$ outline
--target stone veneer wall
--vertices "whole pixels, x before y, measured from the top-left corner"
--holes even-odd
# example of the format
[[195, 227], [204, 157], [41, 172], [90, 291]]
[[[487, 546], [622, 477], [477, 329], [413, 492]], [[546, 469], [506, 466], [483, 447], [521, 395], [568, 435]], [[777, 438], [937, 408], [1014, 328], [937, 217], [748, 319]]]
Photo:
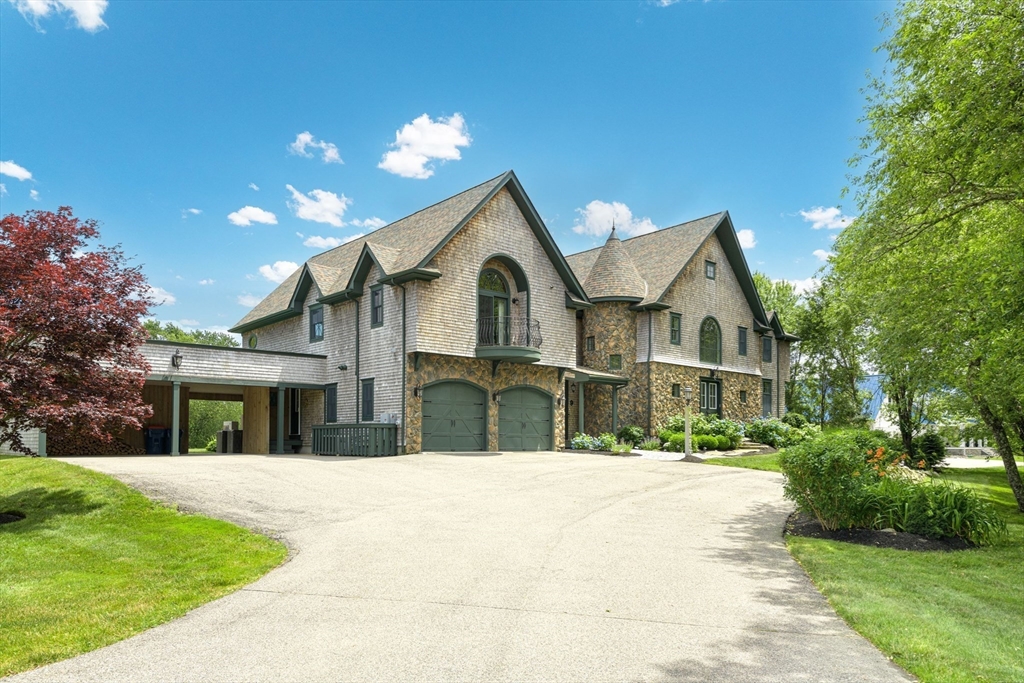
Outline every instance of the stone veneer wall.
[[493, 392], [519, 385], [531, 385], [553, 394], [555, 418], [552, 426], [556, 450], [564, 449], [564, 432], [565, 418], [564, 405], [558, 405], [564, 384], [558, 381], [558, 368], [538, 365], [503, 363], [499, 364], [496, 376], [492, 378], [492, 365], [490, 361], [463, 357], [429, 354], [422, 354], [419, 363], [419, 370], [415, 369], [413, 355], [407, 356], [406, 435], [406, 453], [420, 452], [422, 441], [422, 408], [421, 399], [413, 395], [414, 387], [445, 379], [461, 379], [477, 384], [486, 391], [488, 403], [488, 451], [498, 450], [498, 405], [490, 398]]
[[[631, 424], [643, 425], [646, 421], [646, 374], [642, 383], [637, 381], [637, 313], [629, 308], [631, 304], [627, 302], [598, 302], [583, 314], [583, 366], [632, 378], [630, 383], [618, 391], [618, 405], [619, 427]], [[612, 390], [611, 386], [586, 383], [584, 387], [584, 428], [586, 433], [593, 435], [612, 431]], [[622, 358], [622, 369], [617, 371], [610, 370], [608, 358], [613, 354], [620, 354]], [[595, 351], [587, 351], [585, 341], [588, 336], [595, 336]]]
[[[696, 413], [699, 409], [699, 378], [708, 376], [707, 369], [654, 362], [651, 367], [652, 381], [652, 427], [655, 431], [671, 416], [684, 413], [686, 398], [682, 395], [678, 398], [672, 396], [672, 384], [677, 383], [683, 388], [690, 386], [693, 390], [691, 409]], [[739, 421], [748, 421], [760, 417], [761, 403], [761, 376], [720, 370], [715, 377], [721, 380], [721, 397], [722, 417]], [[740, 403], [740, 393], [744, 389], [747, 393], [746, 403]]]

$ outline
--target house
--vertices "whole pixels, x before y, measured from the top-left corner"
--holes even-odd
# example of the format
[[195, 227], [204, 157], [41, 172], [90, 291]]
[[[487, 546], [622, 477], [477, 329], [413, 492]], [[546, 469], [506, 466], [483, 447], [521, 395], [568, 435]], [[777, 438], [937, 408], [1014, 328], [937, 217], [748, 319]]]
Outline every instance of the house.
[[650, 434], [670, 416], [684, 412], [687, 387], [693, 392], [693, 410], [742, 421], [764, 416], [783, 416], [785, 387], [790, 377], [790, 344], [798, 338], [785, 332], [775, 312], [765, 313], [728, 212], [724, 212], [621, 241], [614, 229], [604, 245], [566, 258], [583, 285], [592, 307], [580, 311], [576, 317], [578, 366], [610, 372], [629, 380], [623, 385], [569, 382], [568, 391], [578, 410], [569, 416], [568, 431], [608, 432], [622, 424], [636, 424]]
[[[187, 452], [189, 399], [243, 401], [242, 450], [249, 453], [294, 452], [378, 454], [429, 451], [560, 450], [576, 430], [597, 433], [636, 423], [650, 433], [666, 418], [683, 410], [687, 386], [697, 393], [693, 408], [735, 419], [782, 414], [791, 340], [775, 315], [764, 312], [727, 212], [620, 242], [614, 230], [602, 248], [564, 257], [514, 173], [508, 172], [334, 249], [313, 256], [232, 328], [244, 341], [240, 349], [150, 341], [142, 349], [152, 368], [142, 394], [155, 410], [147, 425], [170, 428], [169, 453]], [[122, 436], [137, 450], [143, 445], [142, 431]]]

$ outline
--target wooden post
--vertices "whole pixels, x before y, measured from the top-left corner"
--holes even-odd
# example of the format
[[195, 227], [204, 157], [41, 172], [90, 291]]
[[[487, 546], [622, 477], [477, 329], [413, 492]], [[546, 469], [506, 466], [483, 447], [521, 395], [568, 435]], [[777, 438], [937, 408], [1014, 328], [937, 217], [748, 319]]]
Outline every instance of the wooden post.
[[171, 408], [172, 412], [171, 419], [171, 456], [180, 455], [180, 441], [179, 437], [180, 421], [180, 396], [181, 384], [177, 380], [172, 383], [172, 403]]
[[612, 433], [617, 435], [618, 431], [618, 400], [617, 396], [618, 386], [612, 386]]
[[578, 432], [585, 435], [584, 426], [584, 392], [585, 382], [578, 382]]
[[269, 401], [270, 391], [269, 387], [255, 387], [245, 386], [243, 390], [243, 420], [242, 451], [247, 454], [269, 454], [269, 436], [270, 414]]
[[285, 403], [287, 392], [284, 388], [277, 387], [277, 420], [275, 452], [278, 454], [284, 454], [284, 435], [285, 413]]

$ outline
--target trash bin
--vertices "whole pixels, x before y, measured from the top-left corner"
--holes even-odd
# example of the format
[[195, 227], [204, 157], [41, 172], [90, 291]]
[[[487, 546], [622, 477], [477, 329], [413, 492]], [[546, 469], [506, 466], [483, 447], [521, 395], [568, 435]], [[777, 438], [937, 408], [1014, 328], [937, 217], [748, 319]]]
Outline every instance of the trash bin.
[[164, 451], [164, 439], [165, 435], [168, 431], [165, 427], [158, 425], [152, 425], [146, 428], [144, 437], [145, 443], [145, 450], [147, 455], [163, 454], [170, 451]]

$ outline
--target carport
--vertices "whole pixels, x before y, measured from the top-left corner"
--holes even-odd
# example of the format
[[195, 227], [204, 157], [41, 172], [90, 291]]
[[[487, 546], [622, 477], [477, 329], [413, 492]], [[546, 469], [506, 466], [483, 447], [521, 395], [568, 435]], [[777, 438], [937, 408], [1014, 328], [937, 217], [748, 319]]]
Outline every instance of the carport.
[[[304, 422], [308, 428], [302, 432], [302, 442], [306, 443], [311, 436], [309, 425], [323, 421], [326, 355], [318, 355], [224, 347], [153, 340], [147, 340], [142, 349], [151, 369], [143, 389], [143, 399], [153, 406], [154, 413], [143, 428], [151, 424], [168, 425], [171, 431], [171, 456], [188, 450], [187, 434], [184, 444], [179, 438], [182, 424], [188, 424], [188, 400], [236, 400], [243, 402], [242, 451], [251, 454], [285, 453], [286, 446], [293, 446], [286, 437], [296, 425], [301, 432]], [[125, 436], [132, 445], [143, 446], [143, 431], [134, 431]], [[286, 419], [307, 412], [297, 425], [285, 423]]]

